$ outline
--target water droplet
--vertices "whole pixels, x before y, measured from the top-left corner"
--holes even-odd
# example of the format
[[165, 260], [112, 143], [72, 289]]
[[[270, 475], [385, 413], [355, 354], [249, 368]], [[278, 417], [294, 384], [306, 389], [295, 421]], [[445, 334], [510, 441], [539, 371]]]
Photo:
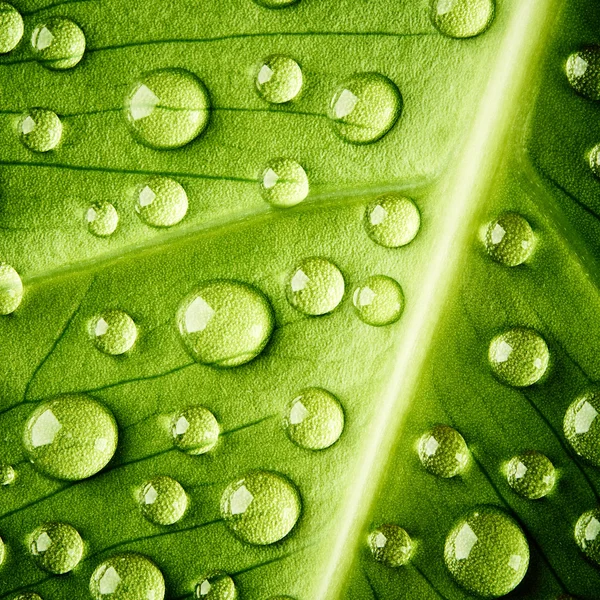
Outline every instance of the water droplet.
[[197, 137], [206, 128], [209, 118], [210, 100], [205, 86], [194, 74], [182, 69], [161, 69], [147, 74], [135, 84], [126, 100], [125, 106], [126, 116], [133, 133], [142, 143], [154, 148], [177, 148], [185, 145]]
[[446, 539], [444, 557], [446, 565], [457, 582], [467, 590], [480, 596], [494, 598], [506, 595], [518, 585], [526, 574], [529, 563], [529, 549], [527, 539], [518, 525], [510, 516], [493, 507], [483, 507], [472, 511], [455, 525]]
[[445, 478], [451, 478], [463, 472], [468, 462], [469, 454], [467, 445], [461, 434], [451, 427], [444, 425], [436, 425], [419, 439], [418, 451], [421, 462], [426, 469], [433, 474]]
[[20, 138], [23, 144], [29, 149], [36, 152], [47, 152], [56, 148], [60, 142], [62, 134], [62, 124], [59, 117], [52, 111], [40, 108], [33, 108], [26, 114], [21, 117], [18, 127]]
[[487, 30], [493, 21], [495, 12], [495, 5], [494, 0], [433, 0], [431, 15], [433, 25], [443, 34], [455, 38], [468, 38], [476, 36]]
[[149, 559], [143, 555], [132, 553], [127, 553], [110, 557], [97, 566], [90, 579], [90, 590], [92, 597], [96, 600], [164, 600], [165, 584], [162, 574], [156, 565]]
[[600, 144], [596, 144], [590, 151], [588, 155], [589, 166], [593, 173], [597, 178], [600, 178]]
[[229, 280], [216, 280], [204, 284], [184, 299], [178, 313], [178, 325], [185, 345], [195, 360], [201, 363], [225, 367], [237, 366], [248, 362], [262, 352], [272, 333], [274, 325], [274, 316], [270, 305], [266, 297], [254, 287], [240, 282]]
[[252, 471], [241, 478], [232, 482], [225, 490], [221, 499], [221, 514], [230, 528], [243, 540], [251, 544], [264, 545], [275, 543], [288, 535], [298, 520], [301, 510], [300, 496], [294, 484], [286, 478], [276, 473], [268, 471]]
[[98, 350], [110, 355], [120, 355], [130, 350], [133, 346], [137, 338], [137, 328], [135, 323], [129, 315], [120, 310], [109, 310], [93, 318], [90, 322], [90, 333]]
[[8, 53], [16, 47], [22, 38], [24, 31], [24, 23], [21, 15], [12, 5], [5, 2], [0, 2], [0, 54]]
[[4, 561], [6, 553], [5, 545], [3, 540], [0, 536], [0, 564], [1, 566]]
[[344, 426], [344, 414], [340, 403], [331, 393], [319, 388], [309, 388], [304, 391], [291, 402], [284, 421], [287, 433], [291, 440], [300, 446], [312, 450], [319, 450], [327, 448], [334, 444], [341, 436]]
[[90, 397], [81, 394], [60, 396], [41, 403], [33, 412], [26, 423], [24, 435], [24, 445], [31, 461], [42, 471], [48, 475], [65, 480], [80, 480], [91, 476], [100, 471], [111, 459], [117, 447], [117, 427], [113, 416], [108, 409]]
[[16, 595], [12, 600], [42, 600], [42, 599], [37, 593], [31, 592], [27, 592]]
[[550, 357], [548, 348], [543, 338], [534, 330], [523, 328], [514, 328], [494, 337], [489, 345], [488, 358], [492, 370], [499, 380], [508, 385], [516, 387], [524, 387], [532, 385], [541, 379], [546, 372]]
[[309, 192], [309, 183], [307, 175], [302, 166], [292, 160], [283, 158], [274, 160], [270, 162], [263, 172], [260, 187], [263, 198], [268, 202], [274, 206], [284, 208], [293, 206], [299, 203], [305, 199]]
[[298, 2], [298, 0], [256, 0], [257, 4], [261, 5], [267, 8], [278, 9], [287, 7]]
[[335, 92], [329, 106], [328, 115], [332, 122], [336, 131], [345, 141], [357, 144], [364, 144], [374, 142], [383, 137], [394, 125], [402, 113], [402, 97], [396, 85], [386, 77], [380, 74], [371, 72], [356, 74], [342, 84]]
[[344, 279], [338, 267], [326, 259], [320, 258], [307, 258], [297, 265], [293, 271], [287, 287], [287, 294], [290, 304], [299, 311], [309, 315], [317, 316], [332, 312], [341, 302], [345, 289]]
[[6, 486], [12, 484], [14, 481], [16, 476], [14, 468], [10, 465], [5, 463], [0, 463], [0, 486]]
[[302, 72], [300, 67], [296, 61], [284, 55], [273, 55], [262, 61], [259, 67], [256, 78], [256, 85], [259, 95], [268, 102], [275, 104], [280, 104], [288, 102], [297, 97], [302, 87], [303, 81]]
[[600, 100], [600, 46], [591, 46], [573, 53], [568, 57], [566, 65], [566, 72], [568, 80], [573, 89], [580, 94], [585, 97], [592, 100]]
[[48, 523], [39, 527], [32, 533], [30, 547], [31, 553], [40, 567], [53, 574], [62, 574], [72, 571], [81, 560], [84, 549], [84, 545], [80, 535], [76, 529], [67, 523]]
[[384, 326], [396, 322], [400, 317], [404, 308], [404, 297], [401, 286], [392, 278], [381, 275], [376, 275], [368, 278], [359, 284], [356, 288], [353, 295], [353, 303], [359, 317], [367, 324], [375, 326]]
[[227, 574], [220, 571], [216, 571], [202, 577], [200, 581], [196, 584], [195, 591], [195, 598], [207, 600], [235, 600], [237, 597], [237, 592], [235, 584], [232, 578]]
[[504, 265], [512, 267], [523, 264], [531, 255], [534, 248], [535, 236], [529, 224], [522, 216], [515, 213], [508, 212], [503, 214], [490, 224], [487, 230], [485, 243], [488, 254], [496, 261]]
[[515, 492], [528, 499], [539, 499], [545, 497], [553, 489], [556, 478], [556, 474], [555, 469], [551, 461], [542, 453], [535, 451], [528, 451], [511, 459], [507, 466], [507, 475], [508, 483]]
[[20, 277], [16, 270], [11, 266], [5, 263], [0, 263], [0, 315], [6, 315], [15, 311], [21, 303], [23, 296], [23, 285]]
[[596, 467], [600, 467], [600, 393], [593, 391], [588, 391], [577, 397], [568, 408], [565, 415], [563, 427], [565, 435], [570, 444], [578, 455], [588, 460]]
[[371, 532], [368, 539], [368, 543], [375, 560], [388, 566], [394, 568], [407, 564], [410, 559], [412, 553], [413, 547], [412, 541], [408, 533], [402, 528], [394, 524], [384, 524]]
[[175, 480], [167, 476], [158, 476], [145, 483], [140, 493], [139, 502], [143, 513], [146, 518], [157, 525], [171, 525], [179, 521], [183, 516], [186, 510], [188, 502], [187, 496], [182, 486]]
[[32, 34], [31, 43], [34, 55], [41, 64], [47, 68], [60, 70], [72, 68], [79, 63], [84, 54], [86, 46], [85, 35], [79, 26], [66, 18], [56, 17], [49, 19], [35, 28]]
[[220, 427], [215, 417], [210, 411], [203, 407], [199, 406], [193, 406], [181, 411], [175, 418], [172, 425], [172, 433], [175, 445], [182, 451], [191, 455], [200, 455], [210, 451], [216, 446], [220, 432]]
[[111, 235], [116, 230], [119, 220], [119, 216], [114, 206], [108, 202], [98, 202], [89, 207], [86, 213], [86, 219], [90, 233], [100, 237], [106, 237]]
[[184, 188], [177, 182], [169, 178], [156, 176], [144, 183], [138, 191], [137, 198], [136, 210], [142, 221], [151, 226], [158, 227], [169, 227], [178, 223], [185, 217], [188, 207], [188, 199]]
[[600, 509], [596, 508], [583, 513], [578, 520], [575, 526], [575, 539], [578, 545], [588, 559], [600, 566]]
[[413, 201], [408, 198], [394, 194], [387, 194], [379, 197], [368, 205], [366, 209], [364, 222], [366, 231], [370, 238], [379, 245], [390, 248], [396, 248], [409, 244], [416, 236], [420, 227], [420, 213]]

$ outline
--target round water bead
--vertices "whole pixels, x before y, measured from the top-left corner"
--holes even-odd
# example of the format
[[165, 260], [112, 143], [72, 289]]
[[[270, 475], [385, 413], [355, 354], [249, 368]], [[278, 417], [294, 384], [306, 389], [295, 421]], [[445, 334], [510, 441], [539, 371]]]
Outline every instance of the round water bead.
[[18, 126], [21, 142], [29, 149], [36, 152], [47, 152], [56, 148], [60, 142], [62, 135], [62, 124], [60, 118], [52, 111], [40, 108], [33, 108], [26, 114], [22, 116]]
[[106, 237], [111, 235], [117, 228], [119, 220], [119, 216], [114, 206], [108, 202], [98, 202], [87, 209], [86, 218], [89, 232], [99, 237]]
[[375, 560], [393, 568], [403, 566], [409, 562], [413, 549], [412, 541], [408, 533], [402, 528], [394, 524], [384, 524], [371, 532], [368, 539], [368, 543]]
[[24, 25], [22, 16], [11, 4], [4, 2], [0, 2], [0, 54], [8, 53], [16, 47], [22, 38], [24, 31]]
[[259, 67], [256, 78], [256, 85], [259, 95], [268, 102], [275, 104], [280, 104], [288, 102], [297, 97], [301, 90], [303, 82], [302, 70], [296, 61], [289, 57], [282, 55], [273, 55], [262, 61]]
[[588, 559], [600, 566], [600, 509], [596, 508], [582, 514], [575, 525], [575, 539], [578, 545]]
[[264, 199], [272, 205], [277, 207], [284, 208], [293, 206], [303, 201], [307, 196], [309, 192], [309, 183], [307, 175], [302, 166], [296, 162], [290, 159], [280, 158], [270, 162], [265, 169], [262, 175], [260, 187], [261, 193]]
[[188, 198], [184, 189], [178, 182], [166, 177], [155, 176], [148, 180], [139, 190], [137, 196], [136, 210], [141, 220], [148, 225], [155, 227], [169, 227], [178, 223], [185, 217], [188, 207]]
[[566, 412], [563, 425], [565, 436], [576, 453], [589, 461], [596, 467], [600, 467], [600, 395], [598, 391], [591, 390], [580, 395], [570, 405]]
[[490, 224], [486, 233], [485, 243], [488, 254], [496, 261], [504, 265], [512, 267], [523, 264], [532, 254], [535, 240], [534, 234], [528, 222], [521, 215], [507, 211]]
[[234, 600], [238, 597], [236, 587], [232, 578], [227, 574], [220, 571], [216, 571], [202, 577], [195, 587], [195, 598], [207, 600]]
[[42, 600], [42, 599], [37, 593], [31, 592], [27, 592], [16, 595], [12, 600]]
[[432, 4], [431, 17], [433, 24], [442, 34], [455, 38], [468, 38], [477, 36], [489, 28], [494, 18], [495, 10], [495, 0], [433, 0]]
[[70, 20], [62, 17], [53, 17], [36, 27], [32, 33], [31, 44], [34, 55], [41, 64], [47, 68], [61, 70], [72, 68], [80, 62], [84, 54], [86, 46], [85, 35], [79, 26]]
[[368, 278], [359, 284], [356, 288], [353, 295], [353, 304], [360, 319], [371, 326], [386, 326], [399, 320], [404, 308], [404, 297], [401, 286], [392, 278], [381, 275], [376, 275]]
[[110, 355], [120, 355], [130, 350], [133, 346], [137, 338], [137, 327], [131, 317], [121, 310], [109, 310], [93, 318], [90, 323], [90, 333], [95, 344], [98, 349], [103, 352]]
[[590, 46], [579, 51], [572, 53], [568, 58], [566, 64], [566, 72], [568, 80], [573, 89], [586, 98], [593, 100], [600, 100], [600, 46]]
[[364, 223], [368, 235], [373, 241], [382, 246], [390, 248], [397, 248], [408, 244], [415, 238], [419, 230], [421, 221], [419, 210], [411, 199], [395, 194], [387, 194], [377, 198], [366, 207]]
[[5, 559], [6, 551], [4, 541], [0, 537], [0, 564], [1, 566]]
[[12, 484], [14, 481], [16, 476], [14, 468], [10, 465], [5, 463], [0, 463], [0, 486], [6, 486]]
[[544, 497], [550, 493], [554, 486], [556, 478], [556, 474], [555, 469], [551, 461], [542, 453], [535, 451], [529, 451], [512, 458], [507, 465], [507, 475], [508, 483], [515, 492], [528, 499], [539, 499]]
[[8, 315], [15, 311], [21, 303], [23, 296], [23, 286], [21, 278], [15, 269], [11, 266], [5, 263], [0, 263], [0, 315]]
[[170, 477], [166, 476], [157, 476], [146, 483], [143, 487], [140, 494], [139, 501], [142, 511], [145, 517], [152, 522], [158, 525], [171, 525], [179, 521], [183, 516], [187, 507], [188, 499], [184, 489], [177, 481]]
[[469, 452], [466, 442], [460, 433], [451, 427], [444, 425], [436, 425], [420, 438], [418, 446], [419, 457], [424, 467], [433, 474], [445, 478], [451, 478], [463, 472], [469, 460]]
[[191, 455], [200, 455], [210, 451], [216, 446], [220, 432], [220, 427], [214, 415], [206, 408], [199, 406], [194, 406], [185, 409], [178, 414], [173, 421], [172, 432], [174, 443], [179, 450]]
[[49, 572], [55, 574], [62, 574], [72, 571], [81, 560], [84, 549], [83, 541], [77, 530], [69, 524], [63, 523], [47, 523], [37, 528], [31, 536], [30, 551], [39, 566]]

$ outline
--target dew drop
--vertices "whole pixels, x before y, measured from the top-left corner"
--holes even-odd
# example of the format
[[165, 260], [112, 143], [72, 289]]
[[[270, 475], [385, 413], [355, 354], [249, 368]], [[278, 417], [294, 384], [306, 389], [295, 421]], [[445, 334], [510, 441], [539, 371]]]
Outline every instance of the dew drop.
[[216, 446], [220, 432], [220, 427], [213, 413], [201, 406], [194, 406], [185, 409], [178, 414], [173, 421], [172, 428], [172, 433], [175, 446], [180, 450], [191, 455], [200, 455], [210, 451]]
[[465, 589], [480, 596], [493, 598], [506, 595], [518, 585], [526, 574], [529, 563], [529, 549], [526, 537], [516, 522], [508, 515], [493, 507], [483, 507], [472, 511], [460, 520], [451, 531], [446, 539], [444, 557], [446, 565], [454, 579]]
[[186, 510], [188, 502], [187, 496], [182, 486], [175, 480], [167, 476], [158, 476], [145, 483], [140, 492], [139, 501], [141, 509], [145, 517], [150, 521], [158, 525], [171, 525], [181, 520]]
[[597, 178], [600, 178], [600, 144], [596, 144], [591, 150], [588, 155], [589, 166], [593, 173]]
[[108, 409], [90, 397], [82, 394], [60, 396], [42, 403], [33, 411], [26, 424], [24, 434], [24, 445], [30, 459], [36, 467], [46, 474], [63, 480], [79, 480], [87, 478], [100, 471], [111, 459], [116, 449], [118, 433], [114, 417]]
[[21, 303], [23, 296], [23, 286], [21, 278], [15, 269], [11, 266], [5, 263], [0, 263], [0, 315], [8, 315], [15, 311]]
[[63, 523], [47, 523], [37, 528], [31, 535], [30, 551], [39, 566], [49, 572], [55, 574], [63, 574], [72, 571], [81, 560], [84, 549], [83, 541], [77, 530], [69, 524]]
[[600, 46], [591, 46], [573, 53], [568, 58], [566, 64], [566, 72], [568, 80], [573, 89], [580, 94], [585, 97], [592, 100], [600, 100]]
[[177, 182], [169, 178], [156, 176], [150, 179], [141, 186], [137, 194], [136, 210], [142, 221], [153, 227], [169, 227], [178, 223], [185, 217], [188, 207], [188, 199], [184, 188]]
[[11, 485], [14, 481], [16, 476], [14, 468], [10, 465], [5, 463], [0, 463], [0, 486], [6, 486]]
[[106, 237], [112, 235], [118, 226], [119, 216], [114, 206], [108, 202], [98, 202], [89, 207], [86, 213], [86, 220], [89, 232], [99, 237]]
[[431, 17], [434, 26], [444, 35], [455, 38], [469, 38], [479, 35], [488, 29], [494, 19], [495, 9], [494, 0], [433, 0], [432, 4]]
[[42, 599], [37, 593], [31, 592], [27, 592], [16, 595], [12, 600], [42, 600]]
[[0, 536], [0, 565], [2, 565], [5, 559], [6, 554], [6, 550], [4, 542], [2, 538]]
[[205, 85], [193, 74], [183, 69], [162, 69], [148, 73], [134, 85], [125, 102], [126, 118], [135, 137], [148, 146], [161, 149], [176, 148], [186, 145], [198, 136], [206, 127], [209, 119], [210, 101]]
[[225, 490], [221, 499], [221, 513], [227, 524], [241, 539], [251, 544], [266, 545], [275, 543], [288, 535], [298, 520], [301, 510], [301, 501], [299, 493], [294, 484], [285, 477], [270, 471], [253, 471], [232, 482]]
[[263, 61], [259, 66], [256, 78], [256, 85], [259, 95], [269, 103], [278, 104], [289, 102], [297, 97], [301, 90], [303, 82], [303, 78], [301, 69], [297, 62], [291, 58], [283, 55], [272, 55]]
[[555, 468], [550, 460], [542, 453], [535, 451], [529, 451], [512, 458], [507, 465], [507, 477], [510, 487], [518, 494], [528, 499], [539, 499], [548, 495], [554, 487], [556, 476]]
[[32, 34], [31, 43], [34, 55], [39, 62], [47, 68], [61, 70], [72, 68], [80, 62], [84, 54], [86, 46], [85, 35], [79, 26], [70, 20], [59, 17], [49, 19], [35, 28]]
[[162, 574], [156, 565], [149, 559], [143, 555], [132, 553], [127, 553], [110, 557], [97, 566], [90, 579], [90, 590], [92, 597], [96, 600], [163, 600], [165, 593], [165, 584]]
[[22, 116], [18, 125], [18, 130], [22, 143], [29, 149], [35, 152], [47, 152], [56, 148], [61, 141], [62, 133], [62, 124], [59, 117], [52, 111], [40, 108], [33, 108], [26, 114]]
[[293, 206], [304, 200], [307, 196], [309, 192], [309, 183], [307, 175], [302, 166], [296, 162], [290, 159], [280, 158], [270, 162], [262, 173], [260, 188], [263, 198], [268, 202], [274, 206], [284, 208]]
[[488, 358], [492, 370], [499, 380], [508, 385], [516, 387], [527, 387], [539, 381], [547, 371], [550, 355], [545, 341], [536, 331], [524, 328], [514, 328], [496, 336], [492, 340], [489, 347]]
[[195, 591], [195, 598], [207, 600], [235, 600], [237, 597], [237, 590], [233, 579], [227, 574], [220, 571], [216, 571], [203, 576], [200, 581], [196, 584]]
[[296, 266], [292, 273], [287, 286], [287, 294], [290, 304], [299, 311], [308, 315], [317, 316], [332, 312], [341, 302], [345, 289], [344, 279], [338, 267], [326, 259], [314, 257], [305, 259]]
[[600, 566], [600, 509], [596, 508], [583, 513], [579, 518], [575, 526], [575, 539], [578, 545], [588, 559]]
[[600, 394], [595, 391], [588, 391], [577, 397], [570, 405], [566, 412], [563, 425], [564, 432], [568, 441], [577, 454], [591, 462], [595, 467], [600, 467]]
[[216, 280], [205, 283], [184, 299], [178, 311], [178, 326], [184, 343], [193, 358], [199, 363], [225, 367], [237, 366], [248, 362], [260, 354], [266, 345], [273, 331], [274, 319], [272, 309], [266, 297], [257, 289], [249, 285], [231, 280]]
[[341, 435], [344, 427], [344, 412], [338, 400], [328, 391], [318, 388], [307, 388], [290, 403], [284, 422], [288, 435], [293, 442], [302, 447], [312, 450], [321, 450], [329, 447], [335, 443]]
[[94, 317], [90, 322], [89, 330], [92, 338], [97, 348], [104, 353], [111, 355], [120, 355], [130, 350], [133, 346], [137, 338], [137, 328], [134, 322], [130, 316], [121, 310], [110, 310]]
[[444, 425], [436, 425], [420, 438], [418, 446], [419, 457], [424, 467], [433, 474], [445, 478], [451, 478], [463, 472], [467, 465], [469, 458], [469, 452], [466, 442], [460, 433], [451, 427]]
[[368, 205], [366, 209], [364, 223], [367, 233], [372, 240], [383, 247], [396, 248], [409, 244], [416, 236], [420, 227], [420, 213], [413, 201], [408, 198], [395, 194], [387, 194], [379, 197]]
[[496, 261], [504, 265], [512, 267], [523, 264], [531, 255], [534, 248], [535, 237], [530, 225], [522, 216], [515, 213], [508, 212], [503, 214], [490, 224], [486, 233], [485, 243], [488, 254]]
[[292, 5], [298, 2], [298, 0], [256, 0], [257, 4], [261, 5], [267, 8], [275, 9], [284, 8]]
[[377, 141], [389, 132], [401, 115], [403, 102], [400, 92], [394, 83], [381, 74], [369, 72], [356, 74], [342, 84], [335, 92], [329, 106], [328, 115], [336, 131], [345, 141], [357, 144], [365, 144]]
[[399, 567], [407, 564], [410, 559], [413, 549], [413, 543], [408, 533], [402, 528], [394, 524], [384, 524], [371, 532], [368, 539], [368, 543], [375, 560], [393, 568]]
[[353, 304], [360, 319], [371, 326], [386, 326], [399, 320], [404, 308], [404, 297], [401, 286], [392, 278], [381, 275], [376, 275], [368, 278], [359, 284], [356, 288], [353, 295]]
[[24, 31], [24, 23], [21, 15], [11, 4], [4, 2], [0, 2], [0, 54], [8, 53], [16, 47], [22, 38]]

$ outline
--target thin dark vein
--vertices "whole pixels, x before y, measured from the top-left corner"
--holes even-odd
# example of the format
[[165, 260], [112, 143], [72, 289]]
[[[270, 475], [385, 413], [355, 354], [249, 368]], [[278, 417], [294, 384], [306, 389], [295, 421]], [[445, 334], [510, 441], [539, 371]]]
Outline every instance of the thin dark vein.
[[232, 434], [243, 430], [249, 428], [256, 426], [264, 422], [273, 419], [279, 415], [269, 415], [261, 418], [255, 421], [240, 425], [231, 429], [226, 430], [220, 433], [223, 436]]
[[580, 200], [572, 193], [570, 192], [543, 169], [540, 168], [541, 173], [558, 189], [564, 194], [572, 200], [572, 201], [586, 212], [595, 218], [595, 219], [600, 220], [600, 214], [595, 211]]
[[303, 548], [298, 551], [292, 552], [287, 553], [282, 555], [245, 568], [232, 573], [232, 576], [236, 577], [250, 572], [268, 565], [279, 562], [293, 556], [299, 552], [300, 552], [306, 548]]
[[417, 564], [411, 563], [416, 572], [421, 576], [428, 585], [438, 596], [444, 600], [448, 600], [448, 598], [435, 586], [431, 580], [425, 573]]
[[29, 590], [33, 587], [41, 585], [45, 583], [54, 579], [54, 576], [47, 576], [37, 581], [30, 583], [26, 585], [15, 588], [9, 591], [5, 592], [0, 595], [0, 598], [4, 598], [16, 593], [23, 592]]
[[373, 584], [370, 578], [366, 572], [363, 567], [362, 571], [366, 581], [369, 587], [374, 600], [379, 600], [379, 597]]

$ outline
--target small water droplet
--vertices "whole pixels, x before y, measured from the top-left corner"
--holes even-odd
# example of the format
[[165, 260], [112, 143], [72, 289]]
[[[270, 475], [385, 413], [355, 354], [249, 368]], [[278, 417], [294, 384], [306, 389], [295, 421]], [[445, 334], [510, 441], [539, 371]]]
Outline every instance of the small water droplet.
[[259, 95], [269, 103], [278, 104], [289, 102], [297, 97], [301, 90], [303, 82], [303, 78], [301, 69], [297, 62], [291, 58], [283, 55], [273, 55], [262, 61], [259, 66], [256, 78], [256, 85]]
[[22, 116], [18, 125], [18, 130], [21, 141], [27, 148], [35, 152], [47, 152], [56, 148], [61, 141], [62, 133], [62, 124], [59, 117], [52, 111], [40, 108], [34, 108]]
[[431, 17], [434, 26], [444, 35], [455, 38], [469, 38], [479, 35], [488, 29], [494, 19], [495, 11], [495, 0], [433, 0], [432, 4]]
[[293, 483], [279, 474], [269, 471], [253, 471], [232, 482], [225, 490], [221, 499], [221, 514], [230, 528], [243, 540], [251, 544], [264, 545], [275, 543], [288, 535], [298, 520], [301, 510], [301, 501], [298, 491]]
[[4, 542], [2, 538], [0, 536], [0, 565], [2, 565], [5, 559], [6, 554], [6, 550]]
[[240, 282], [229, 280], [217, 280], [205, 283], [183, 300], [177, 316], [179, 330], [185, 345], [195, 360], [201, 363], [225, 367], [237, 366], [248, 362], [260, 354], [266, 345], [273, 331], [274, 319], [272, 309], [266, 297], [256, 288]]
[[592, 100], [600, 100], [600, 46], [590, 46], [579, 51], [572, 53], [568, 58], [566, 64], [566, 74], [569, 82], [573, 89], [580, 94], [585, 97]]
[[132, 553], [114, 555], [100, 563], [93, 572], [90, 581], [90, 593], [95, 600], [164, 600], [165, 584], [162, 574], [156, 565], [149, 559], [143, 555]]
[[16, 595], [12, 600], [42, 600], [42, 599], [37, 593], [31, 592], [27, 592]]
[[11, 266], [5, 263], [0, 263], [0, 315], [8, 315], [15, 311], [21, 303], [23, 296], [23, 285], [20, 277], [16, 270]]
[[291, 275], [287, 288], [287, 294], [290, 304], [299, 311], [312, 316], [324, 315], [333, 311], [340, 303], [344, 294], [345, 285], [342, 274], [336, 265], [326, 259], [313, 257], [305, 259], [296, 266]]
[[38, 405], [27, 421], [24, 434], [24, 445], [31, 461], [43, 472], [58, 479], [71, 480], [79, 480], [87, 478], [100, 471], [111, 459], [117, 447], [117, 427], [113, 416], [107, 408], [88, 396], [81, 394], [59, 396]]
[[493, 507], [482, 507], [472, 511], [460, 520], [451, 531], [446, 539], [444, 557], [447, 568], [458, 583], [467, 590], [480, 596], [494, 598], [506, 595], [518, 585], [526, 574], [529, 563], [529, 549], [526, 537], [516, 522], [508, 515]]
[[152, 178], [143, 184], [138, 191], [137, 198], [136, 210], [142, 221], [153, 227], [169, 227], [178, 223], [185, 217], [188, 207], [188, 199], [184, 188], [177, 182], [169, 178], [156, 176]]
[[0, 2], [0, 54], [8, 53], [16, 47], [22, 38], [24, 31], [24, 23], [21, 15], [11, 4], [4, 2]]
[[504, 265], [512, 267], [523, 264], [531, 255], [534, 248], [535, 239], [534, 234], [527, 220], [515, 213], [506, 212], [490, 224], [487, 230], [485, 243], [488, 254], [496, 261]]
[[89, 328], [90, 334], [97, 348], [104, 353], [111, 355], [120, 355], [130, 350], [133, 346], [137, 338], [137, 327], [131, 317], [121, 310], [110, 310], [94, 317], [90, 322]]
[[185, 409], [178, 414], [173, 421], [172, 428], [172, 433], [175, 445], [182, 451], [191, 455], [200, 455], [210, 451], [216, 446], [220, 432], [220, 427], [213, 413], [201, 406], [194, 406]]
[[386, 77], [380, 74], [370, 72], [356, 74], [342, 84], [336, 91], [330, 103], [328, 114], [337, 133], [346, 141], [357, 144], [364, 144], [374, 142], [383, 137], [394, 125], [402, 113], [402, 97], [396, 85]]
[[331, 393], [319, 388], [307, 388], [290, 403], [284, 422], [288, 435], [293, 442], [302, 447], [312, 450], [321, 450], [329, 447], [335, 443], [341, 435], [344, 427], [344, 412], [339, 402]]
[[353, 296], [353, 304], [360, 319], [371, 326], [386, 326], [399, 320], [404, 308], [404, 297], [401, 286], [392, 278], [381, 275], [376, 275], [368, 278], [359, 284], [355, 289]]
[[206, 600], [235, 600], [237, 597], [237, 592], [235, 584], [232, 578], [227, 574], [221, 571], [217, 571], [208, 574], [202, 577], [195, 587], [195, 598]]
[[151, 147], [160, 149], [177, 148], [186, 145], [198, 136], [206, 128], [209, 118], [210, 100], [205, 86], [194, 74], [182, 69], [162, 69], [148, 73], [134, 85], [125, 102], [125, 110], [127, 119], [134, 136], [143, 143]]
[[86, 44], [85, 35], [79, 26], [69, 19], [58, 17], [54, 17], [38, 25], [32, 33], [31, 44], [34, 55], [39, 62], [47, 68], [60, 70], [72, 68], [80, 62], [85, 52]]
[[88, 226], [88, 230], [93, 234], [99, 237], [106, 237], [112, 235], [116, 229], [119, 221], [119, 216], [114, 206], [108, 202], [98, 202], [89, 207], [86, 212], [85, 218]]
[[590, 461], [595, 467], [600, 467], [600, 394], [595, 391], [588, 391], [577, 397], [568, 408], [565, 415], [563, 427], [565, 435], [570, 444], [578, 455]]
[[436, 425], [419, 439], [418, 451], [421, 462], [426, 469], [433, 474], [445, 478], [451, 478], [463, 472], [467, 465], [469, 458], [469, 452], [466, 442], [460, 433], [451, 427], [444, 425]]
[[0, 486], [7, 486], [13, 483], [16, 476], [14, 468], [10, 465], [5, 463], [0, 463]]
[[67, 523], [47, 523], [37, 528], [31, 535], [30, 551], [39, 566], [49, 572], [55, 574], [63, 574], [72, 571], [81, 560], [84, 549], [84, 545], [80, 535], [76, 529]]
[[596, 508], [582, 514], [575, 525], [575, 539], [578, 545], [588, 559], [600, 566], [600, 509]]
[[547, 371], [550, 355], [545, 341], [536, 331], [524, 328], [514, 328], [494, 337], [489, 345], [488, 357], [491, 368], [498, 379], [508, 385], [516, 387], [527, 387], [539, 381]]
[[177, 481], [170, 477], [166, 476], [158, 476], [145, 483], [140, 492], [139, 501], [142, 511], [145, 517], [152, 522], [158, 525], [171, 525], [181, 520], [187, 508], [188, 500], [184, 489]]
[[593, 173], [597, 178], [600, 178], [600, 144], [596, 144], [590, 151], [588, 155], [589, 166]]
[[309, 183], [307, 175], [302, 166], [296, 162], [290, 159], [280, 158], [270, 162], [263, 172], [260, 187], [263, 198], [268, 202], [274, 206], [284, 208], [293, 206], [299, 203], [305, 199], [309, 192]]
[[416, 236], [420, 227], [420, 213], [413, 201], [408, 198], [394, 194], [387, 194], [379, 197], [368, 205], [365, 212], [364, 224], [368, 235], [373, 241], [382, 246], [390, 248], [396, 248], [409, 244]]
[[512, 458], [507, 465], [507, 479], [509, 484], [514, 491], [520, 495], [528, 499], [539, 499], [548, 495], [555, 485], [556, 475], [555, 469], [551, 461], [542, 453], [535, 451], [528, 451]]
[[402, 528], [394, 524], [384, 524], [372, 531], [369, 536], [368, 543], [374, 559], [390, 567], [395, 568], [407, 564], [410, 559], [413, 549], [412, 541], [408, 533]]
[[298, 2], [300, 0], [256, 0], [257, 4], [261, 5], [267, 8], [275, 9], [284, 8], [292, 5]]

